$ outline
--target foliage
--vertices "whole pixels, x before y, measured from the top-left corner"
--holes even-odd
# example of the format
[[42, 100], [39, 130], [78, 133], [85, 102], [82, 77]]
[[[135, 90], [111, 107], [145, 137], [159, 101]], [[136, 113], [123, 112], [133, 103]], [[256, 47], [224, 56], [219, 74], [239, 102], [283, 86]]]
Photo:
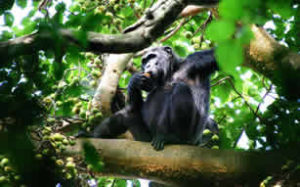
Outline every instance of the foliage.
[[[220, 2], [219, 15], [213, 15], [213, 9], [186, 19], [184, 24], [173, 36], [162, 42], [157, 41], [157, 45], [171, 45], [180, 56], [185, 56], [197, 50], [216, 47], [216, 54], [221, 70], [212, 77], [211, 110], [212, 115], [219, 125], [220, 135], [211, 135], [211, 132], [205, 131], [205, 135], [211, 139], [207, 146], [216, 149], [234, 149], [269, 150], [292, 147], [299, 145], [300, 121], [300, 100], [291, 101], [276, 93], [276, 86], [264, 77], [245, 67], [241, 67], [244, 57], [243, 47], [247, 45], [253, 37], [250, 27], [253, 23], [261, 25], [272, 23], [275, 27], [266, 29], [277, 40], [282, 42], [291, 49], [299, 53], [300, 45], [300, 22], [300, 6], [289, 0], [272, 1], [246, 0], [224, 0]], [[104, 70], [104, 55], [80, 52], [80, 48], [72, 47], [63, 50], [60, 43], [65, 42], [58, 38], [55, 50], [42, 51], [8, 60], [0, 64], [0, 153], [6, 156], [1, 156], [0, 169], [0, 183], [31, 184], [28, 175], [34, 175], [37, 170], [31, 169], [26, 173], [21, 163], [27, 162], [38, 168], [44, 158], [43, 164], [52, 163], [40, 171], [53, 178], [52, 184], [73, 184], [82, 174], [78, 172], [77, 165], [72, 157], [66, 158], [58, 156], [66, 147], [75, 144], [71, 136], [80, 128], [90, 131], [94, 124], [98, 123], [103, 119], [100, 110], [91, 108], [91, 103], [95, 90]], [[54, 1], [38, 10], [38, 1], [10, 0], [0, 4], [1, 23], [0, 34], [0, 41], [4, 41], [44, 29], [50, 29], [56, 36], [56, 31], [61, 28], [73, 29], [82, 44], [86, 44], [86, 32], [91, 31], [107, 34], [116, 34], [137, 21], [151, 4], [151, 0], [111, 0], [99, 1], [81, 0], [65, 1]], [[86, 145], [86, 162], [84, 166], [88, 165], [87, 170], [102, 170], [103, 163], [95, 158], [95, 153], [92, 148]], [[126, 180], [110, 178], [98, 178], [98, 184], [102, 186], [126, 186]], [[76, 120], [79, 127], [65, 135], [61, 133], [62, 126], [66, 123], [65, 118], [71, 126], [70, 120]], [[119, 87], [126, 88], [131, 75], [130, 71], [125, 71], [121, 76]], [[29, 137], [32, 132], [36, 134], [40, 147], [34, 149]], [[179, 25], [183, 18], [173, 23], [161, 39], [163, 39]], [[29, 155], [28, 160], [19, 157], [20, 150], [9, 150], [14, 147], [23, 147], [24, 154]], [[134, 57], [132, 66], [140, 68], [140, 57]], [[246, 136], [248, 146], [240, 146], [242, 136]], [[12, 161], [12, 167], [3, 162], [7, 159]], [[139, 182], [133, 179], [134, 186], [139, 186]], [[19, 135], [20, 140], [16, 140], [8, 137], [15, 137]], [[84, 178], [91, 179], [92, 175]]]

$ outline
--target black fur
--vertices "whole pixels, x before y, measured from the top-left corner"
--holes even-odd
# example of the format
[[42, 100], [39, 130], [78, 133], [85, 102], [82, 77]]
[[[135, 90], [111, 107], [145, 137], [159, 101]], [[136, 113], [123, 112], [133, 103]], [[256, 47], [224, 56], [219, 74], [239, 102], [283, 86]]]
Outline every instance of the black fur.
[[[128, 130], [132, 133], [135, 139], [141, 141], [152, 141], [153, 147], [157, 150], [162, 150], [165, 144], [190, 144], [197, 145], [201, 143], [203, 130], [207, 127], [213, 130], [217, 130], [217, 125], [213, 120], [209, 118], [210, 74], [218, 69], [213, 50], [207, 50], [194, 53], [183, 59], [177, 57], [170, 47], [156, 47], [148, 50], [142, 59], [142, 73], [138, 73], [133, 75], [128, 86], [129, 101], [129, 105], [109, 118], [103, 121], [100, 125], [95, 128], [93, 137], [112, 138]], [[143, 100], [141, 92], [143, 90], [148, 92], [146, 100]], [[151, 74], [149, 79], [144, 73]]]

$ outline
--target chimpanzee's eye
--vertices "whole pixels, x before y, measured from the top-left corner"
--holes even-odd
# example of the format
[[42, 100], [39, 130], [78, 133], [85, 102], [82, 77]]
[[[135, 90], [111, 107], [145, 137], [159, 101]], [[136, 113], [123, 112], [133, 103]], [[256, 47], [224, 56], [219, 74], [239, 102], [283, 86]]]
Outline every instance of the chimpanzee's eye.
[[144, 58], [142, 60], [142, 65], [144, 65], [151, 59], [156, 57], [158, 55], [154, 54], [150, 54], [148, 55]]

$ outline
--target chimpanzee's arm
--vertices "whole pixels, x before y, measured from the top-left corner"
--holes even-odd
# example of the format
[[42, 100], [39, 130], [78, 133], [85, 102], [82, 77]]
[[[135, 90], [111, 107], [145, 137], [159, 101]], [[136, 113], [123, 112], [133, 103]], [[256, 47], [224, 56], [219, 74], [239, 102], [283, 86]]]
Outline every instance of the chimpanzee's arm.
[[214, 49], [209, 49], [211, 50], [207, 50], [196, 52], [188, 56], [185, 60], [185, 63], [186, 61], [188, 67], [186, 67], [186, 68], [188, 75], [193, 77], [194, 75], [199, 74], [206, 76], [212, 73], [217, 70], [218, 70], [218, 66], [214, 55]]
[[150, 79], [142, 74], [143, 73], [135, 73], [130, 80], [128, 87], [129, 102], [129, 106], [130, 104], [132, 110], [140, 110], [143, 104], [143, 100], [141, 92], [141, 90], [151, 90], [152, 86], [152, 83]]
[[134, 74], [130, 80], [128, 87], [129, 105], [120, 111], [116, 113], [110, 117], [106, 119], [99, 125], [95, 128], [93, 136], [100, 138], [113, 138], [129, 130], [132, 134], [135, 140], [144, 141], [151, 141], [151, 136], [142, 119], [141, 112], [141, 108], [143, 104], [143, 101], [141, 93], [141, 89], [148, 90], [151, 85], [150, 80], [141, 73], [136, 73], [138, 74]]

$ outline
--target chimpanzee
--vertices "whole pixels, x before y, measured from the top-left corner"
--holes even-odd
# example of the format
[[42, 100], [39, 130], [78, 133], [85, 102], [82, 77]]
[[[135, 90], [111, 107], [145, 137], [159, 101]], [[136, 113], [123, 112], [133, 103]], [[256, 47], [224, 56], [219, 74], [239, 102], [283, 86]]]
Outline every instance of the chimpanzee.
[[[210, 79], [210, 75], [218, 68], [214, 55], [214, 50], [205, 50], [193, 53], [184, 59], [178, 57], [170, 47], [166, 46], [150, 48], [142, 57], [142, 72], [134, 74], [131, 79], [128, 86], [129, 103], [126, 107], [109, 118], [105, 119], [101, 124], [94, 129], [93, 134], [94, 137], [108, 138], [113, 138], [123, 133], [127, 130], [131, 132], [135, 140], [142, 141], [152, 141], [152, 145], [156, 150], [160, 150], [164, 148], [164, 144], [187, 144], [200, 145], [202, 138], [202, 131], [207, 128], [217, 131], [217, 124], [209, 116]], [[147, 98], [143, 101], [142, 90], [148, 92]]]

